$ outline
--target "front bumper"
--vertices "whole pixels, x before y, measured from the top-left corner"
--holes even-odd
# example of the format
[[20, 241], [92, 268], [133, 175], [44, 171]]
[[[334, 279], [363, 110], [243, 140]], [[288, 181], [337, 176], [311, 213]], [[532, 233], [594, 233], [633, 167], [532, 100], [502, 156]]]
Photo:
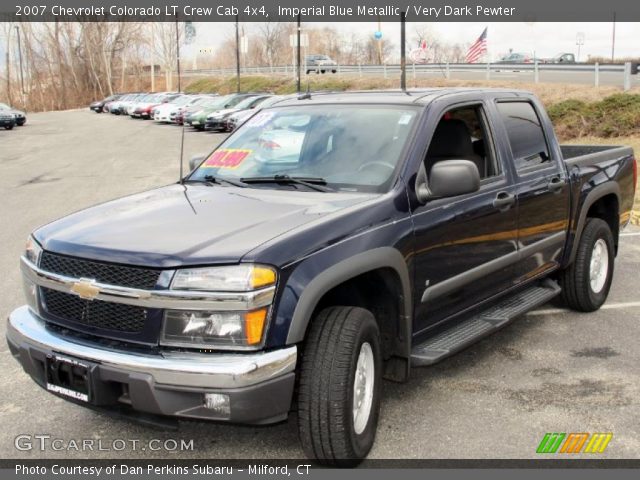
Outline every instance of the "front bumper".
[[[8, 321], [6, 338], [12, 354], [36, 383], [46, 389], [45, 365], [47, 357], [61, 355], [78, 360], [90, 366], [90, 405], [94, 407], [126, 409], [154, 414], [252, 424], [265, 424], [284, 420], [287, 416], [292, 399], [297, 351], [295, 346], [271, 351], [246, 354], [236, 353], [205, 353], [166, 351], [159, 353], [137, 353], [100, 345], [84, 338], [69, 336], [51, 328], [26, 305], [11, 312]], [[229, 396], [230, 410], [223, 414], [205, 407], [204, 393], [217, 393]]]

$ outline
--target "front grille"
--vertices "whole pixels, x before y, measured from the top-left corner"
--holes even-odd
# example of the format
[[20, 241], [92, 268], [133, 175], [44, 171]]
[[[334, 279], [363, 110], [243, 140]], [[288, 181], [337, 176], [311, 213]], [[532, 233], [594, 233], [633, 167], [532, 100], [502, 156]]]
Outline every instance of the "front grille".
[[56, 254], [44, 251], [40, 261], [40, 268], [46, 271], [76, 278], [87, 278], [102, 283], [131, 288], [150, 289], [154, 288], [160, 274], [158, 270], [91, 261], [83, 259]]
[[147, 310], [139, 307], [96, 300], [85, 300], [73, 295], [41, 287], [44, 307], [47, 313], [59, 318], [98, 328], [134, 333], [142, 331], [147, 317]]

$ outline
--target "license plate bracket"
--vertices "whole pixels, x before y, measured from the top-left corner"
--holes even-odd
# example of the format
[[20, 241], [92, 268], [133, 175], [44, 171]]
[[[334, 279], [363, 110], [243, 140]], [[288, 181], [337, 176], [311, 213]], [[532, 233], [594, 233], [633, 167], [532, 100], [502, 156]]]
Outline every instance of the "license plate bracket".
[[45, 365], [46, 386], [47, 390], [70, 398], [84, 402], [89, 402], [91, 398], [90, 377], [91, 370], [90, 365], [79, 360], [72, 358], [55, 354], [47, 355]]

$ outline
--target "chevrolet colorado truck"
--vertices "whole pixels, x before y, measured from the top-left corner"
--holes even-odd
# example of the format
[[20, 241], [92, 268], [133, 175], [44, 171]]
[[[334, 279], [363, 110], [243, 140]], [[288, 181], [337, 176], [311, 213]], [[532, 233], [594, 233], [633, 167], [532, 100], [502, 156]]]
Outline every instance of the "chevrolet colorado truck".
[[560, 294], [567, 307], [584, 312], [596, 311], [606, 300], [612, 280], [620, 230], [629, 222], [638, 173], [632, 149], [625, 147], [559, 145], [544, 108], [533, 95], [522, 91], [482, 89], [432, 89], [420, 91], [306, 94], [286, 99], [255, 114], [211, 153], [191, 166], [191, 172], [175, 184], [101, 204], [38, 228], [30, 235], [21, 263], [26, 305], [9, 314], [7, 336], [10, 351], [39, 386], [76, 404], [123, 413], [253, 424], [281, 422], [296, 409], [300, 440], [307, 455], [326, 463], [350, 465], [365, 457], [375, 441], [382, 379], [406, 382], [411, 367], [431, 366]]

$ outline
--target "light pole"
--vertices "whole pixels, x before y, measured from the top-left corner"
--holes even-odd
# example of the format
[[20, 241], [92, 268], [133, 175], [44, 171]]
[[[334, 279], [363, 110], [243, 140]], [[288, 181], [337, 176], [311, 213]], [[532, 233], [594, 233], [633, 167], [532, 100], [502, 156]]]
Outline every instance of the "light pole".
[[579, 63], [580, 59], [580, 50], [582, 45], [584, 45], [585, 41], [585, 33], [583, 32], [578, 32], [576, 35], [576, 44], [578, 48], [577, 51], [577, 60]]
[[236, 15], [235, 24], [236, 49], [236, 66], [237, 88], [237, 93], [240, 93], [241, 89], [240, 78], [240, 48], [239, 25], [239, 15]]

